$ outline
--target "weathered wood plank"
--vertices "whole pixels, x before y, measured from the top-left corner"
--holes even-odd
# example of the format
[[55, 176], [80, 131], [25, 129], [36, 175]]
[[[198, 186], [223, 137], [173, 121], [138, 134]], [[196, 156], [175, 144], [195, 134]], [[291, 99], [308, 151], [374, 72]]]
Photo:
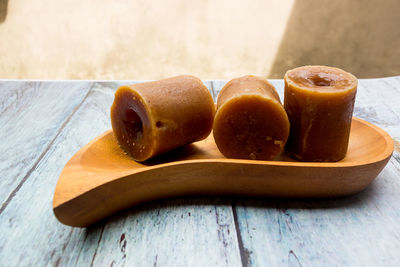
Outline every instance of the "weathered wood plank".
[[376, 79], [360, 80], [360, 89], [357, 93], [354, 115], [377, 125], [386, 130], [395, 140], [400, 141], [400, 135], [399, 129], [400, 121], [400, 76], [388, 78]]
[[260, 265], [277, 266], [286, 265], [321, 266], [364, 266], [397, 266], [400, 261], [398, 251], [400, 243], [399, 234], [400, 228], [398, 224], [399, 216], [399, 203], [396, 191], [400, 189], [398, 184], [393, 185], [390, 180], [398, 179], [399, 172], [389, 165], [380, 176], [375, 184], [359, 195], [343, 199], [310, 201], [292, 200], [240, 200], [234, 207], [237, 213], [243, 248], [246, 253], [248, 262], [256, 266]]
[[[399, 154], [400, 126], [400, 77], [382, 79], [360, 80], [355, 110], [355, 116], [359, 117], [378, 125], [390, 133], [397, 142], [397, 147], [393, 157], [387, 166], [368, 189], [357, 195], [345, 198], [326, 200], [316, 200], [238, 199], [233, 207], [238, 226], [240, 230], [240, 246], [244, 263], [257, 266], [322, 266], [349, 266], [383, 266], [398, 266], [400, 262], [399, 250], [400, 244], [400, 226], [398, 222], [400, 218], [400, 201], [398, 192], [400, 192], [400, 158]], [[283, 81], [271, 81], [277, 88], [283, 101]], [[218, 92], [225, 82], [214, 83], [214, 88]]]
[[54, 140], [58, 133], [59, 128], [68, 120], [68, 117], [83, 100], [88, 92], [91, 84], [88, 82], [66, 82], [62, 83], [58, 82], [22, 82], [14, 81], [12, 82], [0, 82], [0, 152], [0, 171], [2, 174], [0, 181], [0, 213], [15, 194], [21, 184], [25, 181]]
[[0, 216], [0, 258], [6, 266], [43, 265], [88, 265], [101, 266], [106, 265], [121, 266], [125, 263], [132, 266], [143, 265], [147, 266], [164, 265], [185, 266], [189, 265], [204, 266], [240, 266], [240, 257], [230, 201], [212, 198], [168, 200], [133, 208], [87, 229], [70, 228], [59, 223], [53, 215], [51, 202], [58, 176], [68, 159], [81, 147], [103, 131], [110, 128], [109, 110], [117, 83], [96, 83], [93, 87], [85, 101], [67, 122], [53, 143], [32, 172], [29, 178], [21, 187]]
[[[78, 265], [83, 265], [92, 259], [94, 266], [103, 266], [107, 265], [120, 266], [126, 263], [133, 266], [140, 264], [148, 266], [239, 266], [240, 262], [236, 239], [236, 235], [231, 215], [231, 206], [229, 200], [211, 198], [197, 198], [193, 199], [181, 199], [162, 201], [142, 206], [110, 218], [105, 225], [99, 225], [89, 229], [87, 233], [90, 237], [94, 231], [98, 237], [98, 231], [103, 231], [103, 235], [99, 238], [98, 246], [91, 246], [86, 240], [82, 248], [91, 248], [79, 252], [71, 246], [70, 251], [78, 254], [73, 260], [77, 259]], [[62, 259], [61, 263], [68, 265], [70, 261]]]

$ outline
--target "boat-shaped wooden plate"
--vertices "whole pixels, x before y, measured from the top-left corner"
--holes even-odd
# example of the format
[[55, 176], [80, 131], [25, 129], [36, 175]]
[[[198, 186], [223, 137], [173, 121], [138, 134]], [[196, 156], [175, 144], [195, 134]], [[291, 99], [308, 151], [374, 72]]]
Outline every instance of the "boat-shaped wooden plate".
[[196, 195], [239, 195], [265, 197], [329, 197], [349, 195], [359, 192], [367, 187], [386, 165], [393, 151], [394, 143], [390, 136], [377, 126], [357, 118], [353, 118], [348, 153], [342, 161], [331, 163], [314, 163], [294, 161], [284, 155], [277, 161], [255, 161], [224, 158], [217, 148], [211, 134], [207, 139], [170, 152], [144, 163], [135, 162], [120, 149], [111, 130], [96, 138], [76, 153], [65, 166], [59, 178], [54, 195], [53, 206], [54, 212], [59, 221], [67, 225], [85, 227], [118, 211], [139, 203], [157, 199], [179, 196]]

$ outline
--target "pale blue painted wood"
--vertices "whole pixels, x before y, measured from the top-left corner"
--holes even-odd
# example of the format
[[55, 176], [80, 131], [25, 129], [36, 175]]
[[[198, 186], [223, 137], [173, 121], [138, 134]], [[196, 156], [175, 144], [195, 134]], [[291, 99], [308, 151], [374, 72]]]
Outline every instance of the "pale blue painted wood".
[[[83, 266], [152, 266], [156, 265], [185, 266], [240, 266], [241, 262], [232, 210], [229, 200], [212, 198], [166, 200], [135, 208], [114, 216], [87, 229], [72, 228], [63, 225], [57, 221], [52, 212], [52, 199], [56, 183], [61, 170], [68, 160], [77, 150], [99, 134], [110, 128], [109, 111], [118, 83], [100, 82], [94, 84], [85, 100], [63, 126], [54, 142], [7, 206], [0, 215], [0, 266], [36, 266], [55, 265], [68, 266], [72, 265]], [[59, 82], [59, 86], [65, 86], [64, 82]]]
[[66, 82], [62, 83], [58, 82], [24, 82], [14, 81], [12, 82], [0, 82], [0, 171], [1, 175], [0, 184], [0, 211], [4, 209], [8, 202], [13, 196], [14, 190], [20, 186], [27, 178], [57, 136], [59, 128], [67, 121], [69, 116], [74, 110], [84, 99], [90, 89], [91, 82]]

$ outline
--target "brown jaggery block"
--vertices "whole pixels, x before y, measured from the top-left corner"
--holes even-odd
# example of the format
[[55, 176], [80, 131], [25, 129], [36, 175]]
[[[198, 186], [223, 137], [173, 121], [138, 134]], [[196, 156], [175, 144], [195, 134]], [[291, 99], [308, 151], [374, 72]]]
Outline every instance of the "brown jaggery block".
[[340, 69], [326, 66], [304, 66], [288, 71], [284, 78], [285, 83], [284, 106], [289, 117], [291, 127], [289, 139], [286, 145], [286, 149], [289, 154], [302, 161], [316, 161], [320, 162], [329, 161], [338, 161], [344, 158], [347, 151], [353, 110], [357, 88], [357, 78], [351, 74]]
[[272, 160], [282, 151], [289, 135], [289, 121], [275, 88], [267, 81], [259, 77], [249, 75], [231, 80], [224, 87], [219, 94], [217, 104], [217, 110], [214, 118], [213, 131], [214, 138], [218, 148], [223, 155], [229, 158], [254, 159], [261, 160]]
[[211, 94], [201, 80], [192, 76], [184, 75], [156, 81], [141, 83], [128, 86], [122, 86], [116, 91], [114, 101], [111, 108], [111, 121], [114, 134], [120, 146], [134, 159], [138, 161], [143, 161], [160, 154], [184, 145], [206, 138], [211, 132], [215, 107]]

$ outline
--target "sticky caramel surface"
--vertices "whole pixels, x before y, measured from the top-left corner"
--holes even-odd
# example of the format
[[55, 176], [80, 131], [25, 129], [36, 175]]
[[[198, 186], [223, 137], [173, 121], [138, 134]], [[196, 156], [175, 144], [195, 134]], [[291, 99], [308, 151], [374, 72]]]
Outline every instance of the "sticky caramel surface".
[[152, 82], [149, 82], [120, 87], [115, 94], [114, 102], [111, 108], [111, 121], [114, 134], [120, 145], [128, 154], [138, 161], [144, 161], [150, 158], [183, 145], [204, 139], [208, 136], [211, 131], [215, 107], [211, 96], [208, 90], [202, 82], [196, 77], [185, 75]]
[[251, 76], [245, 76], [240, 78], [234, 79], [227, 83], [221, 91], [218, 97], [217, 106], [217, 111], [214, 119], [213, 132], [215, 141], [219, 149], [224, 156], [231, 158], [270, 160], [276, 157], [283, 149], [288, 137], [289, 131], [289, 122], [285, 111], [279, 100], [279, 96], [273, 86], [265, 80], [259, 77]]
[[[285, 78], [288, 84], [295, 88], [299, 90], [313, 91], [317, 93], [332, 93], [336, 94], [341, 93], [345, 93], [346, 91], [354, 89], [357, 85], [357, 79], [351, 74], [340, 69], [331, 67], [323, 66], [303, 66], [305, 67], [300, 67], [287, 72]], [[307, 92], [310, 94], [312, 92]]]
[[338, 161], [345, 157], [347, 150], [352, 116], [357, 87], [357, 78], [349, 73], [337, 68], [322, 66], [304, 66], [288, 71], [285, 76], [285, 95], [284, 106], [289, 117], [291, 127], [289, 139], [286, 145], [286, 149], [289, 154], [302, 161]]

